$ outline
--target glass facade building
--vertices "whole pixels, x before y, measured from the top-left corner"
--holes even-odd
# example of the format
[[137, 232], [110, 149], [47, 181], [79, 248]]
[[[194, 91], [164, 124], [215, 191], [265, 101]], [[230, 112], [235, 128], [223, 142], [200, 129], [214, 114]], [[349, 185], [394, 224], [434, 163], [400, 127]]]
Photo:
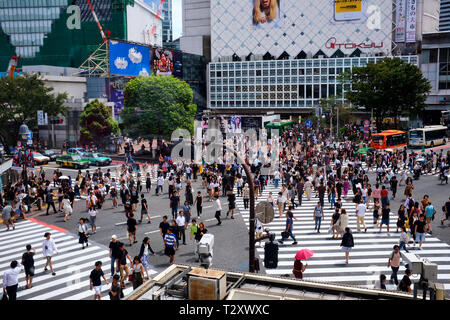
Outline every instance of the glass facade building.
[[[24, 65], [48, 65], [68, 67], [79, 67], [90, 54], [98, 47], [102, 40], [99, 30], [86, 1], [82, 0], [1, 0], [0, 5], [0, 59], [0, 70], [5, 72], [12, 55], [20, 55], [19, 68]], [[104, 30], [110, 33], [111, 38], [127, 39], [127, 28], [126, 5], [134, 5], [134, 0], [94, 0], [92, 4]], [[67, 22], [73, 17], [73, 12], [67, 12], [67, 8], [72, 5], [76, 5], [80, 8], [81, 28], [68, 29]]]
[[439, 31], [450, 31], [450, 0], [441, 0], [440, 7], [439, 27]]
[[[350, 84], [343, 84], [337, 79], [340, 73], [351, 70], [353, 66], [363, 66], [370, 62], [376, 62], [386, 57], [380, 56], [378, 57], [359, 57], [283, 60], [272, 60], [233, 62], [213, 62], [208, 65], [208, 108], [215, 109], [264, 109], [268, 110], [312, 108], [319, 104], [319, 99], [336, 96], [342, 100], [345, 100], [345, 91], [350, 89]], [[406, 62], [418, 65], [418, 56], [399, 56]]]
[[165, 0], [163, 7], [164, 18], [163, 21], [163, 45], [164, 47], [166, 42], [172, 42], [173, 40], [173, 30], [172, 9], [172, 0]]

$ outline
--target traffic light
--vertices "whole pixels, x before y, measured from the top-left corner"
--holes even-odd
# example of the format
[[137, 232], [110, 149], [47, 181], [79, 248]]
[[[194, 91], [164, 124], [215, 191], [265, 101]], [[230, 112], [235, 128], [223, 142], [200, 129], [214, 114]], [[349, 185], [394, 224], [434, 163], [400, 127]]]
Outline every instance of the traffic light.
[[61, 124], [63, 123], [63, 119], [53, 118], [55, 119], [51, 119], [50, 122], [50, 124]]

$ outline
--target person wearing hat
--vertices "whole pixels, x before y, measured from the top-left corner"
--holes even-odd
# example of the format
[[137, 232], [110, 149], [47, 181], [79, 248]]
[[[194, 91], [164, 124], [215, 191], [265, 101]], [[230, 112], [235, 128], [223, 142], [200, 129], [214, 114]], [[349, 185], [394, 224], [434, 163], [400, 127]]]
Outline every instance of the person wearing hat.
[[48, 270], [47, 267], [50, 267], [53, 276], [57, 275], [56, 274], [53, 269], [52, 263], [51, 260], [54, 253], [58, 254], [58, 252], [54, 239], [51, 239], [51, 233], [47, 232], [44, 235], [45, 239], [43, 242], [43, 255], [46, 259], [46, 263], [44, 268], [44, 272]]
[[247, 183], [245, 183], [242, 191], [242, 195], [244, 204], [244, 208], [247, 209], [249, 208], [249, 201], [250, 197], [249, 192], [249, 188]]
[[111, 276], [113, 276], [115, 272], [115, 270], [119, 270], [118, 264], [118, 260], [120, 256], [120, 251], [119, 253], [120, 247], [120, 242], [117, 241], [117, 235], [112, 235], [111, 240], [109, 244], [109, 255], [111, 259]]

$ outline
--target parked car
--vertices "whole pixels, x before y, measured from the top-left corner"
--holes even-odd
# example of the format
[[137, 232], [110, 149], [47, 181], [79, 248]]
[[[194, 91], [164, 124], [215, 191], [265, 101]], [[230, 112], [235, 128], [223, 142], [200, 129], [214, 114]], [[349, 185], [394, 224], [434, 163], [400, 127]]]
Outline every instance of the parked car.
[[112, 160], [111, 158], [103, 155], [103, 154], [95, 152], [87, 152], [82, 154], [82, 159], [87, 160], [88, 160], [91, 165], [100, 166], [107, 165], [111, 164]]
[[55, 152], [55, 150], [51, 149], [44, 149], [46, 150], [41, 150], [40, 153], [50, 158], [50, 161], [55, 161], [57, 157], [61, 155], [60, 153]]
[[39, 165], [48, 164], [48, 163], [50, 160], [50, 158], [41, 154], [42, 153], [34, 152], [33, 153], [33, 157], [36, 164]]
[[81, 156], [85, 153], [85, 149], [83, 148], [70, 148], [67, 150], [67, 154], [76, 154]]
[[56, 164], [64, 167], [68, 167], [77, 169], [84, 168], [89, 168], [89, 161], [81, 158], [81, 156], [77, 154], [65, 154], [56, 158]]
[[6, 152], [2, 144], [0, 144], [0, 164], [4, 162], [5, 160]]

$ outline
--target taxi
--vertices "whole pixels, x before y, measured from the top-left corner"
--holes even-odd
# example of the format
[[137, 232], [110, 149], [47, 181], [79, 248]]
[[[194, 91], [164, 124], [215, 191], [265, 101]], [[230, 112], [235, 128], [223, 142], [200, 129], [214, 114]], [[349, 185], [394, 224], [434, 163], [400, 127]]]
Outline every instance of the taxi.
[[74, 154], [65, 154], [61, 156], [56, 158], [56, 164], [64, 167], [68, 167], [77, 169], [84, 168], [89, 168], [89, 161], [82, 159], [80, 155]]

